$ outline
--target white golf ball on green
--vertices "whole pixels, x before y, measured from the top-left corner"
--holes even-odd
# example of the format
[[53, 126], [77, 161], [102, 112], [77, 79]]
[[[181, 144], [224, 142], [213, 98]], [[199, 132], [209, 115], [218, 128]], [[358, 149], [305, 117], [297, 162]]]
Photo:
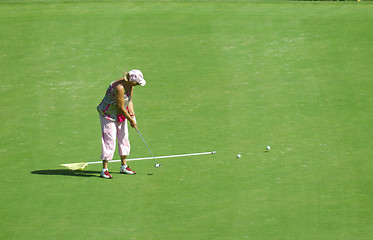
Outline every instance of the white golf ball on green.
[[270, 146], [267, 146], [266, 149], [269, 150], [270, 150]]
[[237, 154], [237, 158], [240, 158], [242, 156], [239, 154]]

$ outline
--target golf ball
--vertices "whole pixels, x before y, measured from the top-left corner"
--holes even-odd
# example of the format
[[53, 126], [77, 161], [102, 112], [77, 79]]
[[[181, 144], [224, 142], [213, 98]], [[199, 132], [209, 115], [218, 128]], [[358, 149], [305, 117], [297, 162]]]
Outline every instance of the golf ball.
[[267, 146], [266, 149], [269, 150], [270, 150], [270, 146]]
[[161, 164], [155, 164], [154, 168], [155, 167], [157, 168], [162, 166], [161, 165]]
[[239, 154], [237, 154], [237, 158], [240, 158], [242, 156]]

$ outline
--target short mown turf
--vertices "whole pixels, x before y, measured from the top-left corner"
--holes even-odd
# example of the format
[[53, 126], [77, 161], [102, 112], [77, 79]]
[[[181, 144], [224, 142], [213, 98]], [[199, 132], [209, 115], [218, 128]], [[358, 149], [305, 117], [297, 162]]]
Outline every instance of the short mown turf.
[[[0, 153], [1, 178], [0, 183], [0, 239], [132, 239], [275, 240], [369, 240], [373, 234], [372, 203], [373, 114], [372, 109], [373, 4], [363, 2], [210, 2], [145, 1], [131, 2], [13, 2], [0, 2], [1, 130]], [[217, 154], [160, 160], [163, 168], [154, 168], [152, 160], [129, 162], [137, 176], [119, 175], [119, 163], [112, 163], [109, 168], [114, 178], [110, 181], [99, 178], [101, 164], [89, 165], [84, 171], [74, 172], [58, 167], [62, 163], [98, 161], [100, 156], [100, 125], [96, 108], [110, 82], [121, 77], [122, 71], [141, 68], [148, 85], [135, 88], [134, 103], [139, 129], [155, 155], [181, 154], [216, 150]], [[132, 158], [150, 156], [140, 137], [131, 129]], [[268, 144], [272, 150], [263, 152]]]

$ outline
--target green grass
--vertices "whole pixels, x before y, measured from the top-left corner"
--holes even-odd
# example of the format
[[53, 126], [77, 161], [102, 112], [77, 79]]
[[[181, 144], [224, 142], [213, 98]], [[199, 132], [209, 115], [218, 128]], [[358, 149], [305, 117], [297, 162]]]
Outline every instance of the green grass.
[[[372, 93], [373, 19], [371, 3], [324, 3], [276, 2], [255, 3], [121, 2], [50, 3], [4, 2], [0, 4], [0, 62], [2, 77], [0, 88], [1, 116], [0, 166], [2, 170], [0, 194], [0, 239], [174, 239], [331, 240], [370, 239], [373, 234], [372, 201], [373, 168]], [[140, 130], [155, 155], [164, 155], [216, 150], [216, 155], [161, 160], [163, 167], [155, 170], [151, 161], [132, 162], [130, 166], [139, 173], [135, 176], [123, 176], [118, 173], [119, 165], [114, 163], [109, 166], [115, 179], [105, 180], [98, 177], [101, 165], [91, 165], [81, 172], [73, 172], [57, 167], [61, 163], [100, 160], [100, 125], [96, 108], [110, 82], [120, 77], [123, 70], [142, 69], [148, 86], [136, 88], [134, 102]], [[131, 130], [132, 157], [150, 156], [135, 131]], [[262, 152], [267, 144], [272, 147], [268, 153]], [[235, 158], [238, 152], [243, 158]]]

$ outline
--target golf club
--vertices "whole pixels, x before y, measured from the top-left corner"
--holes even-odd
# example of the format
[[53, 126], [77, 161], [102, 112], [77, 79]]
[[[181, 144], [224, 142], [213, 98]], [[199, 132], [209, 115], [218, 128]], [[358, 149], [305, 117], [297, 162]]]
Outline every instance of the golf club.
[[162, 166], [161, 165], [161, 164], [156, 162], [156, 160], [153, 153], [152, 152], [144, 139], [142, 135], [138, 129], [137, 127], [136, 130], [146, 146], [151, 154], [154, 160], [155, 165], [153, 166], [157, 168]]

